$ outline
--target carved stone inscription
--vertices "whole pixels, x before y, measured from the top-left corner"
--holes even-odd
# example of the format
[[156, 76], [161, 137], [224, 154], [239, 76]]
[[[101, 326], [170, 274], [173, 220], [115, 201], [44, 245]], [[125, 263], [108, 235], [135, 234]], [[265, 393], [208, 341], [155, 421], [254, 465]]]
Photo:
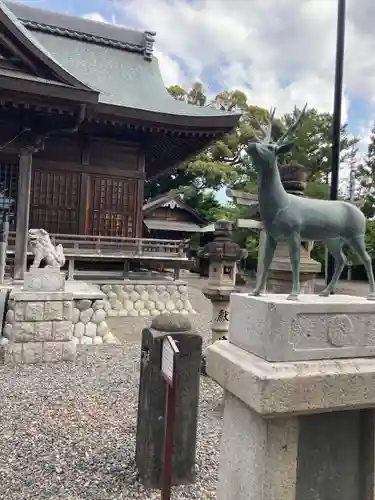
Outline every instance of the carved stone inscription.
[[290, 341], [296, 349], [316, 349], [333, 347], [338, 347], [375, 346], [375, 314], [369, 313], [363, 313], [359, 315], [351, 314], [297, 314], [291, 323], [290, 332]]

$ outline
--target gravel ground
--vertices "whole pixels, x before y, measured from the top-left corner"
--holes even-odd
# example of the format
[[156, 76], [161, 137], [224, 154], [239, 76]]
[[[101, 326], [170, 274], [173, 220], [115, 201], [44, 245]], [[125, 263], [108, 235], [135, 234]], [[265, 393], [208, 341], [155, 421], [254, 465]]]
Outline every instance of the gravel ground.
[[[114, 323], [113, 328], [124, 346], [112, 348], [112, 354], [104, 353], [83, 363], [36, 366], [1, 366], [0, 406], [0, 500], [24, 500], [63, 499], [67, 500], [148, 499], [160, 499], [160, 492], [146, 490], [138, 483], [134, 460], [139, 368], [139, 341], [141, 328], [146, 322], [136, 318], [123, 318], [121, 323]], [[197, 464], [197, 481], [192, 485], [174, 488], [172, 499], [215, 499], [222, 411], [222, 390], [210, 380], [202, 377], [198, 437]], [[207, 340], [210, 317], [210, 305], [200, 292], [201, 284], [194, 281], [190, 294], [193, 305], [199, 313], [190, 319]]]
[[[0, 500], [41, 500], [46, 499], [83, 500], [160, 499], [160, 491], [147, 491], [138, 483], [134, 460], [139, 368], [139, 344], [141, 328], [148, 322], [140, 318], [114, 318], [111, 327], [123, 346], [113, 348], [112, 354], [105, 353], [84, 363], [35, 366], [0, 366], [1, 383], [0, 388]], [[197, 481], [192, 485], [174, 488], [172, 499], [206, 500], [215, 498], [222, 419], [222, 390], [209, 379], [202, 377], [197, 457]], [[189, 277], [191, 301], [198, 314], [191, 317], [193, 324], [201, 332], [207, 344], [211, 310], [211, 305], [200, 292], [206, 281]], [[367, 285], [341, 283], [340, 293], [367, 294]]]

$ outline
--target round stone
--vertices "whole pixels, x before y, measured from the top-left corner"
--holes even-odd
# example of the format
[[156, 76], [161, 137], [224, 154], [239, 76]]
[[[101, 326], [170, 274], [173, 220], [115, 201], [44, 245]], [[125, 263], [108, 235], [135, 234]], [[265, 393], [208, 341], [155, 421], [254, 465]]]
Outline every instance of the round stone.
[[145, 308], [149, 310], [151, 310], [155, 309], [155, 302], [151, 301], [149, 301], [149, 300], [145, 302]]
[[160, 315], [161, 314], [159, 310], [155, 309], [151, 310], [151, 316], [155, 317]]
[[108, 300], [109, 299], [117, 299], [117, 294], [113, 291], [111, 291], [107, 293]]
[[76, 337], [72, 337], [71, 342], [76, 345], [78, 345], [80, 341], [81, 340]]
[[138, 311], [142, 310], [143, 308], [144, 310], [144, 302], [140, 300], [137, 300], [134, 304], [134, 309], [136, 309]]
[[128, 316], [128, 311], [126, 309], [122, 309], [118, 312], [118, 316], [120, 317], [124, 317]]
[[109, 328], [108, 324], [104, 321], [97, 326], [97, 330], [96, 331], [97, 335], [103, 337], [109, 332]]
[[144, 302], [149, 300], [149, 296], [148, 292], [144, 291], [143, 291], [140, 296], [140, 300], [144, 301]]
[[130, 294], [134, 289], [134, 285], [130, 284], [128, 284], [124, 286], [124, 290]]
[[117, 300], [113, 306], [112, 306], [114, 310], [119, 311], [123, 308], [123, 305], [121, 301]]
[[9, 344], [9, 342], [8, 338], [4, 337], [0, 337], [0, 346], [3, 347]]
[[103, 343], [103, 338], [99, 336], [95, 336], [93, 339], [93, 344], [96, 345], [102, 345]]
[[180, 293], [180, 300], [184, 301], [188, 300], [188, 294], [186, 293]]
[[165, 308], [165, 303], [160, 301], [156, 301], [155, 306], [156, 309], [160, 311], [163, 311]]
[[105, 305], [105, 301], [103, 300], [95, 300], [97, 301], [94, 301], [92, 308], [93, 306], [94, 311], [102, 309], [104, 309]]
[[184, 285], [179, 285], [178, 287], [178, 291], [181, 293], [186, 293], [187, 291], [187, 287]]
[[173, 301], [169, 300], [166, 304], [166, 309], [170, 311], [174, 310], [175, 309], [175, 305]]
[[165, 303], [167, 303], [170, 299], [170, 294], [168, 292], [164, 292], [159, 295], [159, 300]]
[[78, 308], [74, 307], [72, 313], [72, 323], [75, 324], [79, 322], [80, 314], [80, 310]]
[[129, 293], [124, 291], [121, 296], [123, 303], [125, 300], [129, 300]]
[[5, 325], [3, 329], [3, 336], [9, 339], [13, 338], [12, 337], [12, 333], [13, 325], [10, 323], [9, 323]]
[[76, 302], [76, 307], [81, 311], [87, 310], [87, 309], [91, 308], [91, 300], [87, 299], [81, 299]]
[[118, 301], [118, 300], [117, 296], [112, 297], [114, 296], [110, 297], [109, 300], [109, 304], [110, 304], [113, 309], [115, 305]]
[[171, 294], [177, 291], [177, 286], [175, 285], [168, 285], [166, 288], [169, 293]]
[[88, 345], [92, 345], [93, 341], [93, 339], [92, 338], [87, 336], [83, 336], [81, 340], [81, 344]]
[[94, 323], [89, 322], [85, 327], [85, 336], [90, 337], [95, 337], [97, 332], [97, 325]]
[[118, 311], [111, 309], [107, 312], [108, 317], [117, 317], [119, 312], [120, 311]]
[[179, 311], [180, 314], [185, 315], [189, 315], [189, 312], [183, 309], [184, 310]]
[[110, 285], [104, 285], [101, 287], [102, 293], [103, 291], [106, 295], [107, 294], [112, 290], [112, 286]]
[[133, 289], [141, 295], [145, 290], [145, 286], [140, 284], [136, 284]]
[[103, 308], [106, 312], [110, 311], [108, 310], [112, 308], [111, 307], [110, 304], [108, 300], [104, 300], [104, 304]]
[[114, 285], [113, 287], [113, 291], [117, 294], [115, 295], [121, 295], [123, 292], [123, 286], [121, 285]]
[[192, 310], [192, 306], [189, 300], [186, 300], [184, 303], [184, 309], [188, 311], [191, 311]]
[[181, 300], [177, 300], [175, 303], [175, 306], [177, 310], [181, 311], [183, 308], [183, 302]]
[[133, 309], [129, 311], [128, 312], [128, 316], [133, 317], [138, 317], [139, 315], [139, 311], [134, 309]]
[[124, 309], [128, 311], [131, 311], [134, 307], [134, 303], [132, 301], [128, 300], [127, 300], [125, 301], [124, 302]]
[[164, 285], [160, 285], [156, 287], [157, 292], [160, 294], [161, 294], [166, 291], [166, 287]]
[[161, 315], [170, 315], [171, 313], [172, 312], [166, 309], [165, 309], [161, 311]]
[[95, 311], [91, 319], [92, 322], [96, 324], [98, 324], [105, 320], [106, 316], [106, 311], [105, 313], [104, 309], [99, 309]]
[[139, 316], [145, 317], [150, 315], [150, 311], [146, 309], [141, 309], [139, 312]]
[[81, 338], [84, 336], [85, 329], [85, 325], [81, 322], [79, 322], [74, 325], [74, 333], [73, 331], [74, 336], [80, 339]]
[[146, 289], [149, 294], [155, 292], [156, 290], [156, 285], [150, 284], [152, 285], [148, 285], [147, 284]]
[[89, 323], [92, 317], [94, 312], [92, 308], [91, 308], [81, 311], [80, 316], [80, 321], [85, 324]]
[[103, 343], [108, 344], [117, 344], [116, 337], [115, 339], [114, 335], [110, 332], [103, 337]]
[[155, 292], [157, 291], [152, 291], [154, 292], [149, 293], [149, 298], [150, 300], [155, 302], [159, 300], [159, 293]]
[[160, 331], [169, 332], [186, 332], [191, 331], [192, 327], [189, 319], [179, 314], [166, 317], [165, 315], [161, 315], [153, 319], [152, 322], [151, 327], [156, 330]]
[[172, 299], [175, 303], [178, 300], [180, 300], [180, 294], [177, 290], [175, 293], [174, 291], [171, 295], [171, 301]]
[[14, 311], [12, 310], [8, 310], [6, 316], [6, 322], [9, 323], [13, 323], [14, 321]]
[[140, 296], [138, 292], [134, 291], [132, 292], [131, 292], [130, 296], [130, 300], [134, 302], [137, 302], [135, 301], [139, 300]]

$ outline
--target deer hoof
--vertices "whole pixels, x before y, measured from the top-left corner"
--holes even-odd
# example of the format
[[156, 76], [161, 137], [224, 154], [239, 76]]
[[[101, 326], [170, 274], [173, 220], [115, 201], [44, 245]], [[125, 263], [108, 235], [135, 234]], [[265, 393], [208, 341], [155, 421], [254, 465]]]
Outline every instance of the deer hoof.
[[298, 301], [299, 299], [299, 294], [297, 293], [292, 293], [288, 295], [287, 300], [292, 301]]
[[367, 300], [375, 300], [375, 292], [371, 292], [367, 297]]

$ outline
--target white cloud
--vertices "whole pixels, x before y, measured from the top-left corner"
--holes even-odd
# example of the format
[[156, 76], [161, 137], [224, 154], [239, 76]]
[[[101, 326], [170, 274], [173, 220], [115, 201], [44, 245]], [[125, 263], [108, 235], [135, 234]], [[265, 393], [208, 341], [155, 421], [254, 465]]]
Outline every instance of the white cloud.
[[84, 15], [83, 17], [86, 19], [98, 22], [108, 23], [108, 22], [101, 14], [97, 12], [92, 12], [94, 13], [89, 13]]
[[[295, 104], [300, 106], [307, 100], [309, 104], [323, 111], [332, 111], [337, 7], [337, 0], [214, 0], [117, 0], [125, 20], [157, 31], [156, 42], [163, 74], [167, 84], [176, 76], [176, 83], [195, 77], [203, 81], [203, 71], [212, 73], [221, 88], [239, 88], [247, 91], [252, 103], [264, 106], [277, 105], [279, 113], [291, 110]], [[345, 90], [343, 118], [347, 117], [349, 97], [361, 97], [375, 102], [375, 37], [371, 20], [375, 18], [375, 5], [372, 0], [361, 0], [361, 10], [349, 5], [347, 24], [347, 45], [345, 67]], [[182, 60], [188, 71], [187, 76], [171, 58], [177, 56]]]

